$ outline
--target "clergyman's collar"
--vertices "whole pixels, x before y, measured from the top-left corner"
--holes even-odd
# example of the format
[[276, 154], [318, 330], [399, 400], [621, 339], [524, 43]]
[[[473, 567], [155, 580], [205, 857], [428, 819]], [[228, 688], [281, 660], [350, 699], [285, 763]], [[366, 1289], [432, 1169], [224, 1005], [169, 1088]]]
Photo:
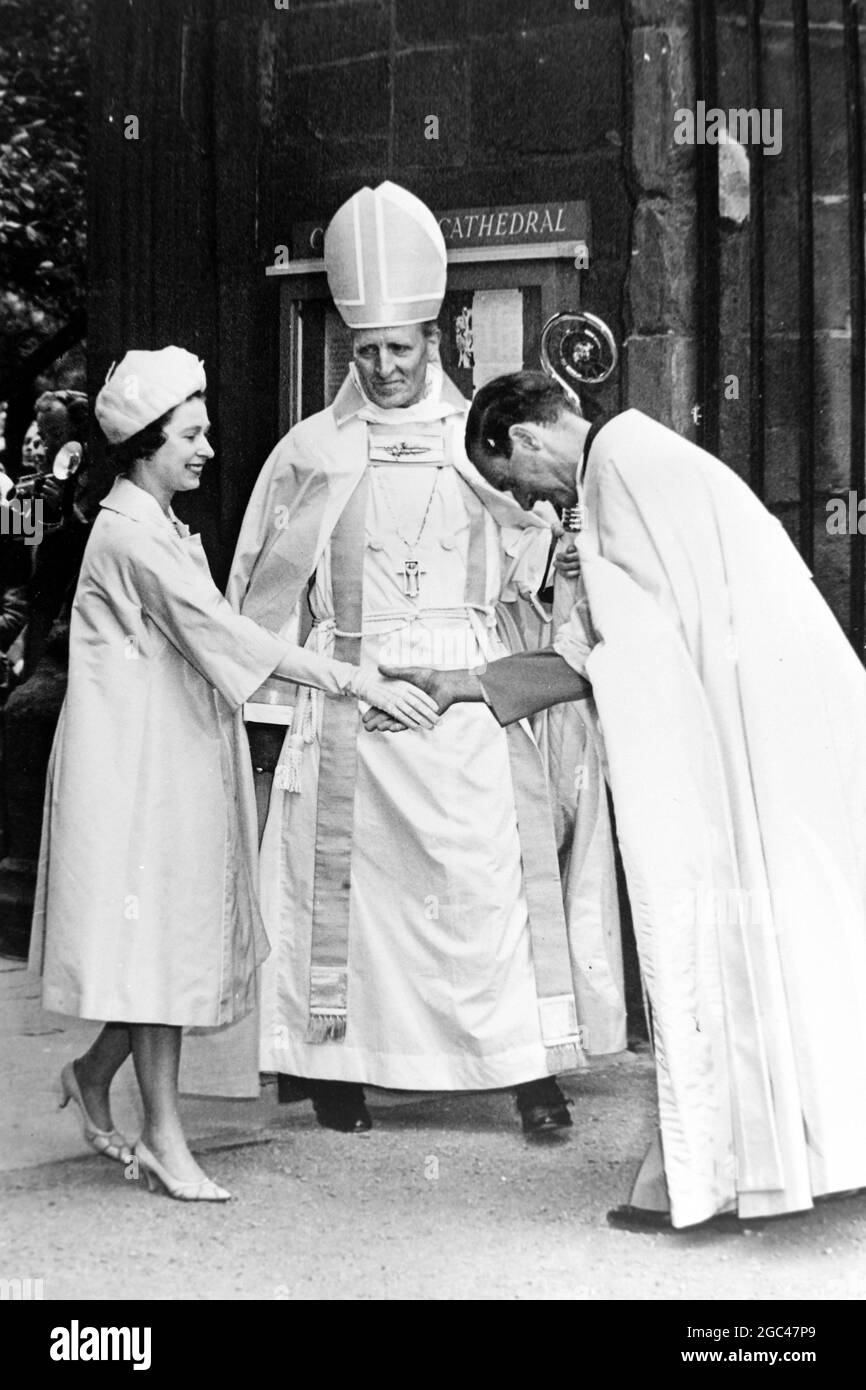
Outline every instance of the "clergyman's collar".
[[592, 424], [586, 436], [577, 477], [578, 482], [581, 483], [585, 475], [591, 448], [596, 438], [601, 430], [608, 421], [607, 417], [603, 417]]
[[[343, 382], [331, 407], [336, 424], [340, 426], [358, 414], [369, 403], [349, 373]], [[467, 403], [456, 386], [443, 371], [439, 402], [443, 416], [466, 411]], [[400, 417], [400, 407], [394, 407], [393, 411], [394, 417]]]

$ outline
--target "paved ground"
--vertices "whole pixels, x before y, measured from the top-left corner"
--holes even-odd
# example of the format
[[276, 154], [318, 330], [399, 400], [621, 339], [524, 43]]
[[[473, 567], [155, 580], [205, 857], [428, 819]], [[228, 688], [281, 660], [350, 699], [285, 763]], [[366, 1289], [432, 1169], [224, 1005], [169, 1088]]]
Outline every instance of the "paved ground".
[[[258, 1102], [185, 1100], [185, 1124], [208, 1171], [236, 1195], [228, 1207], [188, 1206], [152, 1196], [118, 1166], [86, 1152], [71, 1116], [57, 1111], [59, 1070], [92, 1036], [92, 1026], [41, 1013], [20, 962], [0, 961], [0, 1115], [0, 1278], [44, 1279], [45, 1298], [334, 1299], [861, 1299], [866, 1297], [866, 1196], [825, 1204], [808, 1215], [772, 1222], [756, 1230], [639, 1235], [612, 1230], [605, 1222], [606, 1209], [627, 1199], [630, 1180], [654, 1124], [654, 1088], [651, 1061], [629, 1054], [569, 1080], [576, 1127], [566, 1142], [531, 1147], [519, 1134], [510, 1099], [505, 1093], [416, 1097], [370, 1092], [375, 1129], [365, 1137], [343, 1136], [317, 1128], [308, 1104], [278, 1108], [271, 1086]], [[137, 1107], [131, 1075], [122, 1075], [115, 1120], [136, 1133]]]

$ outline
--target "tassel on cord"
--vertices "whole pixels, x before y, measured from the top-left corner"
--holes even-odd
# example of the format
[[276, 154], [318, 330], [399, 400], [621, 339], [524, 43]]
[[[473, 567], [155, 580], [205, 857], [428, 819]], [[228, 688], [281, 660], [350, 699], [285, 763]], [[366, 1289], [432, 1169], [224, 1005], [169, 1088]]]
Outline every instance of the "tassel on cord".
[[293, 726], [296, 730], [288, 737], [283, 755], [275, 770], [274, 783], [277, 789], [288, 793], [301, 794], [301, 774], [303, 750], [304, 745], [312, 743], [315, 735], [317, 706], [314, 697], [317, 692], [311, 689], [304, 689], [295, 710]]
[[311, 1013], [308, 1023], [305, 1041], [309, 1043], [318, 1044], [328, 1042], [340, 1042], [345, 1039], [347, 1019], [345, 1013], [338, 1014], [330, 1013]]
[[302, 734], [292, 734], [288, 741], [288, 751], [285, 757], [277, 766], [274, 779], [276, 788], [281, 791], [299, 794], [301, 790], [301, 764], [304, 740]]

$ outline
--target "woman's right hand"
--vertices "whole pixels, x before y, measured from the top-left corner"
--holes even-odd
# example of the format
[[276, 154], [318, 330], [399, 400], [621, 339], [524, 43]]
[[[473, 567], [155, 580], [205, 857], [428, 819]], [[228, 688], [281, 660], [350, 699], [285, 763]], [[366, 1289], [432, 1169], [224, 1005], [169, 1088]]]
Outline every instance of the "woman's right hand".
[[436, 703], [432, 697], [405, 680], [384, 678], [373, 671], [359, 669], [351, 684], [352, 693], [376, 708], [384, 711], [406, 729], [433, 728], [438, 721], [439, 716]]

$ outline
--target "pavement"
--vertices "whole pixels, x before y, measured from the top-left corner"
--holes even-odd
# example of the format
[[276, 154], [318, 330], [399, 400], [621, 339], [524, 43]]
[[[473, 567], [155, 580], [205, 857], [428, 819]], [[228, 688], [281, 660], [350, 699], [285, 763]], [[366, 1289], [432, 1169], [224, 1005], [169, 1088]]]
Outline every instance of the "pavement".
[[[45, 1299], [427, 1300], [866, 1299], [866, 1194], [823, 1204], [813, 1211], [738, 1229], [639, 1234], [611, 1229], [606, 1210], [628, 1200], [631, 1180], [655, 1126], [655, 1078], [650, 1056], [630, 1053], [598, 1060], [563, 1084], [574, 1101], [574, 1129], [557, 1141], [532, 1145], [522, 1137], [509, 1093], [419, 1094], [367, 1092], [375, 1129], [366, 1136], [340, 1135], [317, 1126], [308, 1102], [278, 1107], [273, 1084], [256, 1100], [183, 1099], [185, 1132], [207, 1171], [235, 1195], [227, 1206], [177, 1203], [152, 1195], [121, 1166], [98, 1157], [84, 1145], [72, 1108], [58, 1112], [60, 1069], [92, 1041], [95, 1025], [41, 1011], [38, 986], [18, 960], [0, 958], [0, 1279], [41, 1280]], [[117, 1077], [113, 1105], [116, 1124], [133, 1139], [139, 1130], [140, 1109], [130, 1064]]]

